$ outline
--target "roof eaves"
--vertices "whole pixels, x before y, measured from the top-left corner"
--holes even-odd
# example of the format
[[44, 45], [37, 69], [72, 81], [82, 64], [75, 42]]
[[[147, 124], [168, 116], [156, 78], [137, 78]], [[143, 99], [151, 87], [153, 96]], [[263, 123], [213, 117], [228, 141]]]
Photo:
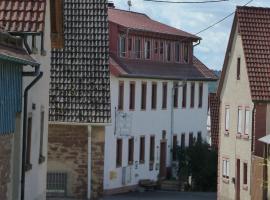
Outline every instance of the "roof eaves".
[[37, 62], [28, 60], [13, 56], [6, 55], [4, 54], [0, 54], [0, 59], [12, 62], [18, 63], [24, 65], [38, 66], [41, 65]]

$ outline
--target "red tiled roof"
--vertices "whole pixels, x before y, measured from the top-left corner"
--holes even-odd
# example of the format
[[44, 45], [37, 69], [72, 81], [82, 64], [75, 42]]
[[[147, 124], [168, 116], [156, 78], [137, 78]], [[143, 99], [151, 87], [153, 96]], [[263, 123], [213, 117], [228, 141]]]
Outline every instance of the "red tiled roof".
[[252, 99], [258, 101], [270, 101], [270, 8], [246, 7], [237, 7], [236, 17], [237, 17], [239, 25], [239, 32], [242, 37], [243, 44], [247, 67], [248, 74], [249, 78]]
[[197, 57], [193, 56], [193, 63], [194, 65], [201, 73], [202, 74], [206, 77], [211, 78], [215, 80], [219, 79], [218, 78], [214, 73], [213, 71], [208, 68], [205, 64], [200, 61]]
[[210, 110], [211, 126], [211, 138], [212, 146], [216, 148], [218, 148], [219, 142], [219, 112], [220, 104], [219, 97], [215, 94], [217, 93], [210, 93], [209, 96], [209, 106]]
[[9, 32], [42, 32], [44, 29], [45, 14], [46, 4], [46, 0], [1, 0], [0, 3], [0, 26], [2, 26]]
[[151, 19], [151, 18], [144, 14], [140, 13], [122, 10], [111, 8], [110, 7], [108, 11], [109, 17], [109, 21], [127, 28], [133, 29], [141, 31], [153, 32], [157, 33], [166, 34], [177, 36], [186, 37], [197, 40], [201, 38], [196, 36], [178, 29], [172, 27], [161, 23]]

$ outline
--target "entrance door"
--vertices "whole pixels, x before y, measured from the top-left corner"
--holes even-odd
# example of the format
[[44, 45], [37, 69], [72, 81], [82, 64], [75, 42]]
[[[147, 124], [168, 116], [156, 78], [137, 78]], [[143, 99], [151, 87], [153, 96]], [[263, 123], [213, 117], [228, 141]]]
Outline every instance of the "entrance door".
[[166, 178], [167, 173], [166, 164], [167, 146], [167, 142], [165, 141], [161, 141], [160, 146], [160, 178], [161, 180]]
[[236, 200], [240, 200], [240, 159], [237, 159], [236, 164], [236, 181], [235, 179], [236, 183], [235, 183], [236, 185]]

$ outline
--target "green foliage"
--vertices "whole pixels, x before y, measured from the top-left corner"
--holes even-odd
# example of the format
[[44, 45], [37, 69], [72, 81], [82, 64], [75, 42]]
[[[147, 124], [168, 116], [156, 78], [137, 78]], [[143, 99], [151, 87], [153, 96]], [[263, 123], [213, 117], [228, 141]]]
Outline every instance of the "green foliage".
[[[185, 148], [177, 147], [177, 156], [179, 164], [179, 168], [178, 173], [181, 184], [185, 184], [185, 188], [194, 191], [216, 191], [217, 183], [217, 154], [216, 150], [210, 148], [210, 146], [206, 143], [201, 141], [197, 141], [193, 146]], [[192, 176], [192, 186], [187, 186], [189, 176]]]

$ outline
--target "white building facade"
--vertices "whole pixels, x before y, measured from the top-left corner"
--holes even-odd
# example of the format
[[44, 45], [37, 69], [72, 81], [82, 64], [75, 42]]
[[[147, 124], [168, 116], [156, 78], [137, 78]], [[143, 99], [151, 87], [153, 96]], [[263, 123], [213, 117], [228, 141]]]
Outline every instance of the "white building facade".
[[[112, 125], [106, 127], [105, 136], [105, 156], [104, 179], [104, 189], [106, 194], [117, 193], [132, 190], [139, 184], [140, 180], [163, 180], [172, 176], [177, 177], [177, 160], [176, 149], [178, 145], [182, 147], [192, 145], [198, 137], [206, 141], [207, 135], [208, 83], [217, 79], [211, 71], [193, 55], [193, 43], [198, 42], [201, 38], [152, 20], [145, 14], [109, 8], [110, 62], [111, 82], [111, 101]], [[186, 38], [185, 42], [181, 41]]]

